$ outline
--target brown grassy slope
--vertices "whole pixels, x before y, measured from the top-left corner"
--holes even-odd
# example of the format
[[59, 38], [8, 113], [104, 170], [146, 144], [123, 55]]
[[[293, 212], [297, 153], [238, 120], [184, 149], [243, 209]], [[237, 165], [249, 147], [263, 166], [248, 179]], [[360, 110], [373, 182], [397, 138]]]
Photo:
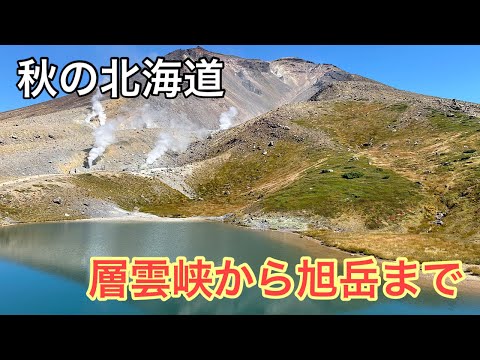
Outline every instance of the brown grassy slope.
[[[475, 222], [479, 211], [478, 150], [480, 131], [479, 119], [459, 112], [444, 113], [417, 104], [358, 101], [329, 101], [289, 105], [255, 120], [216, 139], [204, 156], [208, 158], [216, 154], [230, 154], [195, 178], [197, 189], [207, 201], [204, 205], [204, 210], [214, 203], [219, 211], [223, 204], [238, 205], [227, 209], [236, 209], [239, 213], [276, 214], [306, 214], [323, 216], [336, 225], [342, 225], [341, 220], [355, 218], [362, 222], [364, 231], [347, 237], [330, 232], [331, 244], [350, 250], [364, 248], [387, 257], [408, 254], [417, 259], [443, 258], [455, 255], [467, 261], [478, 262], [478, 247], [479, 233]], [[275, 150], [265, 147], [269, 126], [262, 128], [261, 123], [279, 124], [281, 129], [288, 125], [289, 138], [276, 140]], [[433, 223], [438, 212], [444, 213], [441, 226]], [[361, 173], [361, 177], [343, 178], [347, 173]], [[261, 151], [253, 151], [253, 143], [263, 146]], [[399, 241], [393, 247], [391, 239], [407, 239], [411, 241]], [[322, 147], [315, 140], [324, 139]], [[279, 156], [275, 151], [287, 151]], [[260, 155], [266, 149], [267, 155]], [[328, 169], [334, 172], [321, 172]]]

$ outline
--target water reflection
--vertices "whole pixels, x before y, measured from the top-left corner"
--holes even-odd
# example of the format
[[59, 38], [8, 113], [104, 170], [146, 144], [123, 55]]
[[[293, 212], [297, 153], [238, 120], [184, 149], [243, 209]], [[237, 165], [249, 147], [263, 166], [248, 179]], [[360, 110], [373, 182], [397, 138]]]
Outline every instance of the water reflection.
[[[430, 288], [423, 286], [420, 296], [416, 299], [407, 298], [395, 301], [382, 298], [377, 302], [359, 301], [342, 302], [338, 300], [320, 301], [299, 301], [293, 296], [280, 300], [263, 299], [259, 287], [245, 288], [239, 298], [208, 301], [198, 298], [190, 302], [180, 299], [171, 299], [165, 302], [159, 300], [116, 302], [92, 302], [84, 295], [88, 285], [89, 260], [91, 256], [167, 256], [172, 260], [182, 255], [190, 259], [200, 254], [219, 265], [225, 256], [234, 256], [236, 263], [247, 262], [256, 274], [266, 257], [270, 256], [289, 262], [289, 274], [298, 282], [298, 278], [294, 273], [294, 266], [303, 255], [327, 258], [337, 257], [340, 263], [348, 254], [307, 242], [289, 234], [247, 230], [223, 224], [205, 222], [127, 223], [73, 222], [61, 223], [35, 224], [0, 228], [0, 257], [8, 261], [0, 262], [0, 286], [14, 295], [0, 298], [0, 313], [97, 313], [208, 314], [364, 314], [471, 313], [480, 313], [477, 297], [467, 296], [454, 300], [443, 299]], [[33, 282], [42, 295], [41, 301], [33, 301], [31, 288]]]

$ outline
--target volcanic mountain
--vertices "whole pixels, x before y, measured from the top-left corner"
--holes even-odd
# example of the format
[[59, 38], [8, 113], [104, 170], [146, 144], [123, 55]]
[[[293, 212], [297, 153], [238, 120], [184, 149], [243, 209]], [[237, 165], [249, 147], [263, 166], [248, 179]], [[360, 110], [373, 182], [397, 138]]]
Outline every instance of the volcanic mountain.
[[[5, 224], [112, 216], [142, 212], [171, 217], [214, 216], [240, 225], [299, 231], [341, 248], [391, 258], [401, 255], [420, 260], [455, 258], [472, 263], [480, 263], [480, 233], [476, 225], [480, 195], [479, 175], [480, 105], [455, 99], [444, 99], [399, 90], [328, 64], [317, 64], [297, 58], [284, 58], [270, 62], [214, 53], [198, 47], [167, 54], [166, 59], [179, 60], [217, 57], [226, 64], [221, 74], [225, 97], [216, 99], [177, 96], [174, 100], [162, 96], [110, 99], [106, 96], [93, 103], [91, 97], [66, 96], [36, 105], [0, 114], [0, 220]], [[91, 113], [100, 103], [107, 120], [103, 126], [97, 113]], [[87, 164], [93, 148], [98, 156]]]

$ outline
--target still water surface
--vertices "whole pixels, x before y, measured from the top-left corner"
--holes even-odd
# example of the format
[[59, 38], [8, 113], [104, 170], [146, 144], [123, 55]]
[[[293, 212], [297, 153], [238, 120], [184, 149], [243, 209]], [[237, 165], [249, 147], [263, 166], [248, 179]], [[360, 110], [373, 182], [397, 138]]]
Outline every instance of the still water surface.
[[347, 302], [336, 300], [319, 301], [306, 299], [301, 302], [293, 294], [282, 300], [263, 299], [259, 287], [245, 288], [239, 298], [207, 301], [199, 297], [190, 302], [183, 299], [133, 301], [119, 302], [115, 301], [91, 302], [86, 295], [89, 279], [89, 260], [91, 256], [169, 257], [173, 262], [177, 256], [186, 256], [189, 260], [201, 255], [219, 265], [225, 256], [232, 256], [237, 264], [247, 262], [258, 277], [260, 267], [268, 256], [289, 262], [288, 272], [298, 285], [298, 277], [294, 272], [294, 267], [304, 255], [320, 258], [338, 258], [340, 266], [343, 259], [349, 255], [333, 249], [323, 247], [292, 234], [244, 229], [221, 223], [205, 222], [68, 222], [64, 223], [33, 224], [0, 228], [0, 314], [480, 314], [480, 293], [459, 290], [457, 300], [442, 299], [429, 285], [421, 285], [422, 291], [417, 299], [389, 300], [380, 295], [379, 301], [354, 300]]

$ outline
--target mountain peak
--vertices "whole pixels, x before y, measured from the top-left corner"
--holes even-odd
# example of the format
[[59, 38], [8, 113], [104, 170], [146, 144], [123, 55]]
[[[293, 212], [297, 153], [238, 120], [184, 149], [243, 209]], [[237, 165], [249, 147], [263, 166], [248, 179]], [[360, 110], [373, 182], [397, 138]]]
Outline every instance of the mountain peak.
[[300, 58], [296, 57], [284, 57], [273, 61], [276, 62], [280, 62], [284, 61], [293, 62], [304, 63], [315, 64], [314, 62]]
[[194, 60], [197, 60], [202, 57], [210, 58], [214, 56], [219, 57], [219, 56], [224, 57], [228, 55], [219, 54], [212, 52], [200, 46], [197, 46], [193, 48], [183, 49], [178, 49], [165, 55], [165, 58], [171, 60], [176, 60], [190, 58]]

